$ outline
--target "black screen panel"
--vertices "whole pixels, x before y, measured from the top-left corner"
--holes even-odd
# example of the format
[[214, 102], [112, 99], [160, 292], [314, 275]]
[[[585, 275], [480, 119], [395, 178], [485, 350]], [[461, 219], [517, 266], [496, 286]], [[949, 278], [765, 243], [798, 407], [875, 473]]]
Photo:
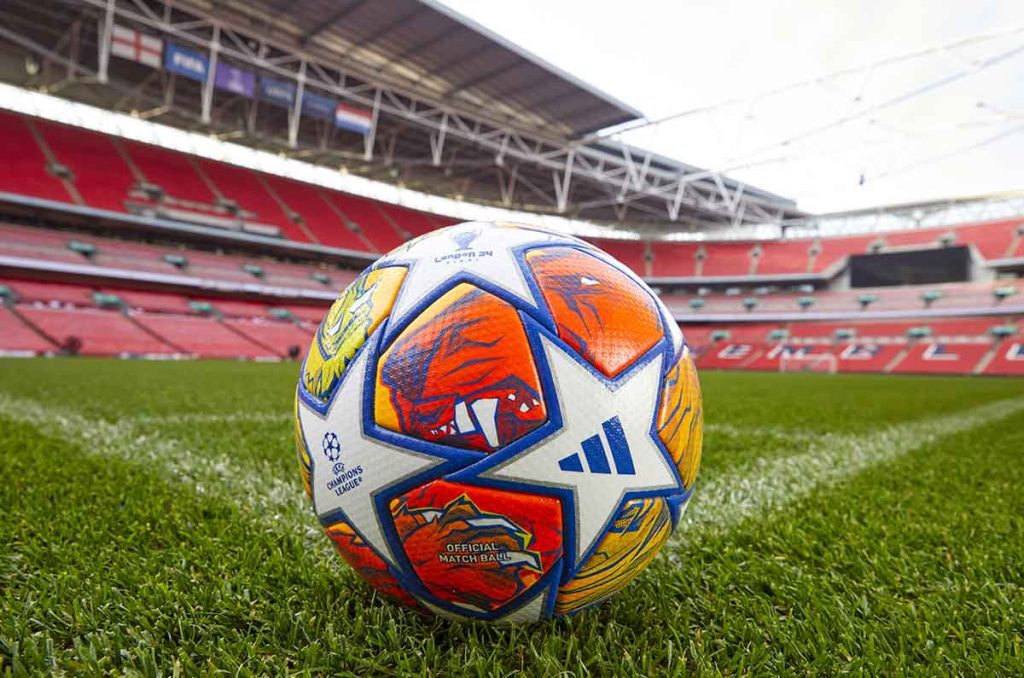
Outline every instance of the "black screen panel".
[[970, 256], [968, 247], [960, 246], [935, 249], [856, 255], [850, 256], [851, 287], [869, 287], [943, 283], [968, 281], [970, 269]]

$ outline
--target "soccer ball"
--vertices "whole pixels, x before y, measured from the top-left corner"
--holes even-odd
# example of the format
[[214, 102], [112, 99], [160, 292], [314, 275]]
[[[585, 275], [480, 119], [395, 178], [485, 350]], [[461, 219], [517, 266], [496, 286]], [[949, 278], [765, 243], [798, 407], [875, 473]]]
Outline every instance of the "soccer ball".
[[527, 621], [576, 612], [614, 595], [639, 573], [665, 544], [690, 496], [700, 459], [702, 436], [701, 396], [696, 371], [683, 337], [661, 301], [630, 270], [596, 247], [575, 238], [532, 228], [472, 222], [449, 227], [412, 240], [381, 258], [348, 287], [321, 322], [302, 368], [295, 406], [296, 440], [301, 474], [315, 513], [344, 559], [382, 595], [428, 614], [488, 621]]

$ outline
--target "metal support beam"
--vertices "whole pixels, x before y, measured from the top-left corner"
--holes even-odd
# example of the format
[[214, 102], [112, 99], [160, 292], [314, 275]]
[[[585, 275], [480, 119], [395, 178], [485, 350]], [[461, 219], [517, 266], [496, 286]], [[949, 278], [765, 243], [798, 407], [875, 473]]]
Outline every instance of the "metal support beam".
[[210, 56], [209, 57], [206, 81], [203, 83], [202, 97], [201, 120], [204, 124], [210, 124], [211, 120], [211, 113], [215, 81], [215, 77], [220, 49], [220, 24], [214, 24], [213, 33], [208, 46]]
[[106, 0], [105, 10], [98, 27], [98, 72], [97, 77], [100, 83], [105, 84], [108, 82], [109, 64], [114, 18], [116, 10], [116, 0]]
[[432, 160], [432, 164], [436, 167], [440, 166], [448, 124], [448, 115], [444, 113], [440, 129], [430, 134], [430, 140]]
[[363, 157], [365, 161], [371, 161], [373, 158], [373, 150], [377, 132], [381, 103], [381, 90], [377, 89], [374, 95], [370, 128], [364, 137], [364, 148]]
[[289, 128], [288, 146], [293, 149], [297, 148], [299, 124], [300, 123], [306, 78], [306, 60], [300, 61], [299, 71], [296, 78], [297, 84], [295, 96], [288, 120]]

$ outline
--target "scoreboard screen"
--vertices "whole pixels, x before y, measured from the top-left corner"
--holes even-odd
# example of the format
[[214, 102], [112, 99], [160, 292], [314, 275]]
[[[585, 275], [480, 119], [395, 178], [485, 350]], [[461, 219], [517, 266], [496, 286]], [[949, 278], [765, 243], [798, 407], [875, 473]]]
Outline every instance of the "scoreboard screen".
[[970, 271], [970, 253], [966, 246], [932, 249], [857, 255], [850, 257], [851, 288], [890, 286], [913, 284], [927, 284], [968, 281]]

